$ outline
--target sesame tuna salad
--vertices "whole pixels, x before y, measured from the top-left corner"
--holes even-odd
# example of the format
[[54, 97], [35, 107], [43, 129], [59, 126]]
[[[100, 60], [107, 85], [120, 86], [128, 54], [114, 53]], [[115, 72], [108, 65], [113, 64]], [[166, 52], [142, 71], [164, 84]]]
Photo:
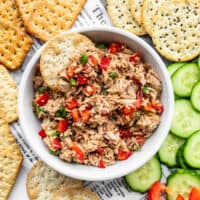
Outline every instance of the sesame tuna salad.
[[72, 65], [66, 66], [66, 70], [60, 74], [67, 88], [66, 92], [51, 90], [44, 82], [40, 72], [40, 65], [37, 66], [37, 71], [34, 77], [34, 89], [33, 110], [40, 121], [42, 129], [38, 132], [46, 145], [49, 149], [50, 153], [67, 162], [72, 162], [95, 166], [102, 168], [113, 164], [117, 161], [128, 159], [134, 152], [139, 151], [145, 142], [153, 133], [160, 123], [161, 116], [164, 109], [160, 99], [162, 88], [161, 81], [159, 75], [154, 71], [150, 65], [143, 62], [140, 53], [132, 51], [122, 44], [118, 43], [102, 44], [98, 43], [94, 48], [86, 47], [83, 53], [75, 59]]

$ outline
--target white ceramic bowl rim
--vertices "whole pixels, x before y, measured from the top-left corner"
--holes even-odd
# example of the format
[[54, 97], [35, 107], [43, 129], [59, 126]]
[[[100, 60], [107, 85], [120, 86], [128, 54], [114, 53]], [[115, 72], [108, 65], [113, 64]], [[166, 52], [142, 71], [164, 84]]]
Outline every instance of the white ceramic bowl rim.
[[[26, 86], [27, 82], [30, 81], [29, 76], [34, 67], [36, 62], [39, 58], [42, 51], [45, 45], [38, 50], [34, 55], [28, 64], [24, 73], [20, 84], [18, 105], [19, 111], [19, 118], [22, 129], [26, 140], [30, 146], [41, 159], [50, 166], [57, 171], [65, 175], [79, 179], [97, 181], [110, 179], [117, 178], [123, 176], [140, 167], [154, 155], [158, 150], [167, 135], [170, 128], [173, 112], [174, 103], [173, 90], [171, 84], [170, 78], [166, 69], [165, 65], [159, 56], [152, 47], [140, 38], [130, 33], [113, 27], [105, 26], [94, 26], [90, 27], [85, 27], [73, 29], [68, 32], [76, 32], [83, 33], [93, 31], [97, 31], [115, 33], [126, 37], [138, 43], [146, 49], [157, 62], [164, 77], [165, 85], [162, 87], [166, 87], [167, 97], [167, 108], [165, 108], [164, 114], [165, 116], [164, 121], [162, 121], [160, 125], [162, 130], [159, 130], [160, 135], [156, 137], [155, 144], [151, 144], [151, 138], [144, 144], [153, 147], [152, 149], [142, 148], [141, 152], [137, 152], [127, 160], [118, 162], [115, 164], [104, 169], [89, 166], [77, 165], [72, 164], [62, 161], [54, 156], [50, 155], [47, 150], [45, 151], [39, 148], [42, 146], [37, 147], [33, 138], [33, 134], [29, 133], [32, 131], [29, 128], [29, 123], [33, 123], [26, 117], [26, 104], [24, 100], [27, 94], [25, 94]], [[140, 158], [142, 154], [143, 159]], [[133, 161], [137, 159], [137, 162]]]

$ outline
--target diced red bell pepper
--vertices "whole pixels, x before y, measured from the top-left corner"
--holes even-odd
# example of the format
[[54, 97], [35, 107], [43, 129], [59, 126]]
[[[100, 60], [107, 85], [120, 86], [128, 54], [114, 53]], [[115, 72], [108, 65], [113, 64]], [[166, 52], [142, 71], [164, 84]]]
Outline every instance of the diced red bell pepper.
[[125, 127], [125, 128], [120, 129], [120, 136], [122, 139], [127, 138], [128, 138], [132, 135], [130, 131], [130, 129]]
[[184, 197], [182, 195], [178, 194], [178, 197], [177, 195], [176, 200], [184, 200]]
[[53, 149], [57, 151], [58, 150], [62, 148], [61, 142], [60, 142], [59, 138], [54, 138], [52, 141], [52, 145]]
[[163, 184], [158, 181], [154, 183], [151, 187], [149, 191], [147, 196], [147, 200], [161, 200], [161, 194], [168, 192], [168, 188]]
[[45, 138], [47, 136], [45, 130], [41, 129], [38, 133], [41, 138]]
[[68, 121], [63, 119], [64, 120], [61, 120], [59, 121], [57, 130], [61, 133], [66, 131], [68, 127]]
[[83, 122], [87, 122], [89, 120], [90, 116], [90, 111], [86, 109], [81, 111], [80, 112], [81, 119]]
[[77, 78], [77, 82], [81, 85], [87, 85], [88, 81], [88, 79], [85, 75], [79, 74], [78, 74]]
[[71, 111], [73, 122], [78, 122], [79, 120], [79, 116], [78, 111], [79, 110], [75, 109]]
[[109, 52], [113, 54], [115, 54], [123, 50], [123, 46], [124, 48], [123, 44], [115, 42], [116, 43], [111, 43], [109, 46]]
[[145, 138], [144, 137], [140, 135], [136, 135], [135, 138], [137, 142], [140, 146], [144, 146], [143, 145], [145, 142]]
[[78, 105], [77, 101], [74, 99], [70, 99], [72, 100], [68, 101], [66, 105], [67, 109], [71, 110], [72, 109], [76, 108]]
[[132, 115], [135, 111], [136, 110], [134, 106], [127, 106], [123, 108], [122, 111], [123, 115]]
[[94, 66], [98, 65], [98, 61], [94, 56], [90, 55], [89, 58], [89, 62]]
[[83, 93], [88, 96], [90, 96], [96, 93], [96, 90], [95, 86], [91, 85], [87, 85], [83, 90]]
[[75, 70], [79, 67], [77, 66], [73, 66], [69, 68], [68, 67], [67, 74], [67, 78], [70, 79], [74, 76], [75, 72]]
[[129, 151], [125, 151], [119, 150], [118, 152], [117, 159], [120, 160], [127, 160], [132, 154], [133, 153]]
[[48, 92], [47, 94], [46, 92], [38, 96], [35, 102], [37, 103], [35, 104], [38, 104], [40, 106], [45, 106], [43, 105], [47, 104], [47, 103], [49, 99], [49, 97]]
[[103, 147], [99, 147], [98, 149], [97, 147], [97, 152], [101, 155], [103, 155], [105, 153], [105, 149]]
[[88, 103], [86, 107], [86, 109], [91, 110], [93, 107], [93, 105], [89, 103]]
[[139, 109], [141, 108], [142, 104], [143, 97], [143, 93], [141, 89], [142, 88], [139, 88], [136, 94], [137, 101], [136, 102], [136, 108]]
[[81, 162], [83, 162], [84, 158], [84, 154], [82, 150], [81, 150], [79, 146], [74, 143], [73, 143], [71, 147], [71, 148], [76, 154], [76, 158]]
[[148, 112], [155, 112], [155, 110], [152, 105], [148, 104], [144, 106], [144, 110]]
[[156, 111], [158, 114], [162, 114], [164, 110], [164, 106], [160, 103], [156, 102], [152, 102], [152, 106]]
[[103, 57], [101, 60], [100, 66], [99, 66], [101, 70], [107, 70], [109, 66], [111, 61], [111, 57]]
[[137, 53], [136, 53], [129, 58], [129, 61], [133, 63], [134, 64], [138, 62], [138, 60], [139, 62], [141, 58], [141, 54], [139, 52]]
[[192, 189], [189, 195], [189, 200], [200, 200], [200, 188], [192, 188]]
[[100, 160], [99, 163], [99, 168], [106, 168], [106, 165], [104, 161], [102, 160]]

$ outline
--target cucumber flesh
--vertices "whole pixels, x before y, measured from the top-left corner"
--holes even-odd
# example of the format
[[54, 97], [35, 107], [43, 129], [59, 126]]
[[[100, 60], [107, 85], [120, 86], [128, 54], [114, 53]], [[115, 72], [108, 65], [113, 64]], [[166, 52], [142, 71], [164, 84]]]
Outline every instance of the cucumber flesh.
[[143, 193], [148, 191], [154, 182], [160, 180], [162, 175], [161, 165], [158, 159], [155, 156], [145, 164], [142, 167], [135, 171], [125, 176], [125, 179], [129, 187], [134, 191]]
[[172, 133], [179, 137], [184, 138], [188, 138], [190, 135], [198, 130], [200, 130], [200, 113], [193, 109], [193, 108], [189, 100], [183, 99], [178, 99], [180, 100], [176, 100], [175, 103], [174, 112], [172, 122], [171, 129], [170, 129]]
[[195, 85], [192, 90], [191, 98], [191, 102], [194, 108], [198, 110], [199, 112], [200, 110], [200, 82], [199, 82], [196, 84]]
[[200, 169], [200, 131], [198, 131], [189, 137], [184, 147], [183, 156], [186, 163], [191, 167]]
[[183, 151], [184, 145], [182, 145], [178, 150], [176, 155], [176, 159], [179, 166], [184, 169], [190, 169], [190, 167], [186, 164], [184, 159], [183, 156]]
[[170, 77], [182, 66], [187, 63], [180, 62], [176, 62], [178, 63], [173, 63], [168, 65], [167, 68], [167, 69], [169, 73]]
[[168, 200], [176, 200], [177, 195], [180, 194], [184, 197], [185, 200], [189, 199], [189, 194], [192, 188], [195, 187], [200, 188], [200, 176], [196, 173], [190, 170], [179, 169], [172, 173], [167, 179], [167, 187], [168, 187], [170, 192], [168, 196]]
[[176, 155], [179, 148], [185, 141], [185, 140], [169, 133], [167, 137], [161, 147], [158, 152], [158, 154], [160, 161], [170, 167], [174, 167], [177, 166]]
[[184, 65], [177, 70], [173, 75], [172, 78], [172, 82], [175, 94], [181, 97], [189, 97], [191, 94], [192, 89], [194, 85], [200, 78], [200, 74], [199, 69], [196, 63], [191, 63]]

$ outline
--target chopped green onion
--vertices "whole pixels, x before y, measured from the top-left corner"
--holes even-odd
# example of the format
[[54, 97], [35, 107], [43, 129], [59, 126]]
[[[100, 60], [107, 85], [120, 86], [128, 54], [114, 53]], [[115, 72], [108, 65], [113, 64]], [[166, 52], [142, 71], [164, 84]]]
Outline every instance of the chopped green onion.
[[44, 93], [45, 89], [44, 87], [40, 87], [38, 90], [39, 94], [40, 94]]
[[148, 86], [143, 86], [142, 91], [144, 94], [149, 94], [150, 93], [150, 89], [152, 89]]
[[60, 108], [55, 114], [56, 117], [60, 117], [65, 118], [67, 114], [67, 112], [64, 106], [61, 106]]
[[108, 94], [107, 89], [105, 86], [103, 86], [101, 92], [103, 95], [107, 95]]
[[138, 145], [140, 144], [135, 144], [135, 150], [137, 151], [141, 150], [142, 146]]
[[74, 79], [70, 79], [69, 82], [70, 86], [76, 86], [76, 80]]
[[32, 106], [34, 107], [37, 114], [39, 114], [41, 112], [45, 112], [43, 107], [38, 106], [35, 102], [32, 102]]
[[141, 115], [142, 114], [138, 111], [134, 113], [135, 117], [140, 117]]
[[88, 60], [88, 56], [85, 52], [81, 57], [80, 59], [81, 63], [85, 65], [86, 63], [87, 65]]
[[55, 151], [49, 150], [50, 154], [57, 156], [61, 153], [60, 152], [59, 150], [57, 151]]
[[109, 72], [109, 77], [111, 77], [113, 79], [117, 78], [118, 76], [117, 72]]
[[55, 130], [51, 131], [48, 131], [46, 132], [48, 136], [49, 136], [53, 137], [58, 135], [59, 133]]
[[97, 43], [95, 46], [100, 49], [105, 49], [106, 47], [106, 45], [102, 43]]

